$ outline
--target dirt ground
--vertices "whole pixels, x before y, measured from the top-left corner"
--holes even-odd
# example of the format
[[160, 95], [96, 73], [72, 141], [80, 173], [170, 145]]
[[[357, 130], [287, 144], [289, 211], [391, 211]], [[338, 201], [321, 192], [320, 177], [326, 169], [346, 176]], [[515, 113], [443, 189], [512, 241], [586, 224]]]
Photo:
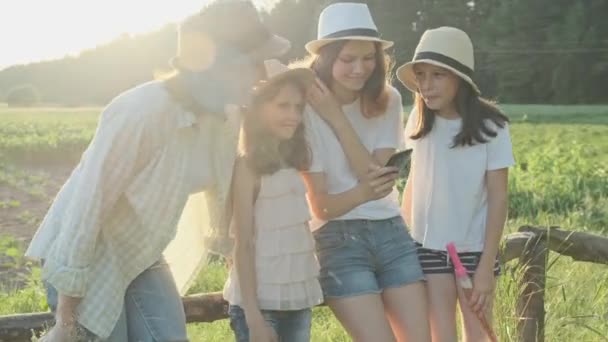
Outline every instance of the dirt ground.
[[22, 189], [9, 184], [0, 182], [0, 202], [7, 203], [18, 203], [18, 205], [8, 205], [0, 206], [0, 236], [10, 236], [26, 244], [30, 241], [57, 193], [70, 174], [75, 165], [71, 164], [61, 164], [59, 165], [25, 165], [19, 166], [20, 170], [32, 175], [40, 176], [46, 179], [42, 191], [42, 195], [33, 195]]

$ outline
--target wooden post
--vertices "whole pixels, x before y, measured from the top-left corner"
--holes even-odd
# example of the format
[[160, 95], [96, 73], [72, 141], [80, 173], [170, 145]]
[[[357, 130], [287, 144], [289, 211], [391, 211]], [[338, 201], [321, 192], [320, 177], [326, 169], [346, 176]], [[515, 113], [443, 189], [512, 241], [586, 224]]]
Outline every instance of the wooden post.
[[525, 342], [544, 342], [545, 310], [544, 305], [545, 283], [546, 267], [548, 255], [548, 250], [545, 238], [541, 235], [535, 235], [533, 239], [528, 240], [523, 253], [520, 258], [520, 263], [524, 268], [520, 288], [523, 290], [518, 299], [517, 308], [518, 326], [518, 341]]
[[518, 232], [510, 234], [504, 238], [503, 242], [503, 246], [500, 255], [500, 261], [502, 265], [512, 260], [521, 258], [527, 246], [531, 240], [535, 239], [536, 234], [529, 232]]

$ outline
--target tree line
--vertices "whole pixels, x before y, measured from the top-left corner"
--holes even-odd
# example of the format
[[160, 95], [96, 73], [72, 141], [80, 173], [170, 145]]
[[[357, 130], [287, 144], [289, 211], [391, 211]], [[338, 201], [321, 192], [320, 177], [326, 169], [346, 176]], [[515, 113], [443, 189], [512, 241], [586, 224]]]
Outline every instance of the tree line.
[[[605, 17], [608, 12], [608, 0], [367, 0], [383, 38], [395, 41], [395, 46], [391, 52], [397, 65], [411, 59], [416, 45], [424, 30], [446, 25], [461, 28], [471, 36], [476, 50], [476, 80], [485, 96], [506, 103], [544, 103], [553, 104], [608, 103], [608, 94], [605, 84], [608, 79], [608, 21]], [[123, 90], [153, 78], [154, 73], [169, 70], [168, 60], [173, 56], [176, 45], [176, 25], [167, 25], [159, 31], [135, 36], [123, 35], [111, 43], [86, 51], [75, 57], [68, 57], [58, 60], [10, 67], [0, 71], [0, 99], [6, 99], [14, 90], [33, 89], [41, 102], [65, 105], [102, 105]], [[318, 13], [327, 5], [338, 1], [318, 0], [282, 0], [262, 16], [271, 28], [291, 40], [293, 48], [285, 57], [286, 61], [305, 57], [304, 43], [315, 37]], [[407, 102], [412, 98], [400, 87]]]

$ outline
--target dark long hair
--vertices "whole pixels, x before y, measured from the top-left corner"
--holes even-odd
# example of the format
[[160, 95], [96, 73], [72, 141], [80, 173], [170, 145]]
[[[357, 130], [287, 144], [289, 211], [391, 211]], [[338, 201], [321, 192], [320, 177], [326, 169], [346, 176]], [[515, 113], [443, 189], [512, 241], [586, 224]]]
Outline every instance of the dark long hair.
[[274, 99], [285, 85], [293, 83], [304, 95], [306, 90], [302, 84], [291, 79], [285, 79], [264, 87], [263, 91], [254, 94], [250, 107], [246, 108], [239, 139], [239, 153], [257, 175], [266, 175], [274, 173], [283, 167], [292, 167], [300, 171], [308, 170], [311, 160], [311, 152], [305, 136], [305, 128], [303, 122], [299, 124], [292, 138], [284, 141], [280, 141], [269, 133], [268, 129], [262, 125], [259, 116], [260, 111], [263, 104]]
[[[374, 42], [375, 50], [375, 68], [372, 74], [365, 84], [361, 92], [361, 109], [364, 116], [368, 118], [379, 116], [385, 113], [388, 106], [389, 98], [389, 93], [387, 89], [393, 63], [391, 58], [387, 55], [379, 42]], [[349, 40], [340, 40], [326, 45], [321, 48], [318, 55], [309, 56], [305, 62], [328, 87], [331, 87], [334, 82], [332, 75], [333, 66], [342, 50]]]
[[[460, 132], [454, 136], [452, 147], [463, 146], [471, 146], [480, 143], [485, 143], [496, 136], [497, 132], [488, 127], [486, 120], [491, 120], [498, 128], [503, 128], [509, 120], [507, 116], [492, 102], [477, 95], [470, 84], [461, 79], [455, 99], [457, 111], [462, 118], [462, 128]], [[418, 93], [415, 94], [415, 103], [417, 110], [417, 126], [410, 138], [413, 139], [419, 139], [429, 134], [433, 127], [435, 120], [435, 114], [431, 109], [427, 107], [421, 95]]]

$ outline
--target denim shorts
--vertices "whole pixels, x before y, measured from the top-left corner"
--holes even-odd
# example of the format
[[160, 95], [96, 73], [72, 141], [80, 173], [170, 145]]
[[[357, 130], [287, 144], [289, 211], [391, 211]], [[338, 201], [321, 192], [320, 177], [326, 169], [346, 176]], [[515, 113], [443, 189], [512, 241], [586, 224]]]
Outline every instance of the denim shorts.
[[[310, 342], [310, 336], [312, 314], [311, 309], [301, 309], [303, 310], [284, 311], [266, 310], [262, 310], [262, 314], [265, 320], [273, 329], [277, 334], [279, 342]], [[230, 319], [230, 325], [235, 335], [236, 342], [249, 342], [249, 330], [243, 309], [240, 306], [230, 305], [228, 311]]]
[[425, 279], [418, 259], [415, 243], [409, 233], [401, 216], [392, 218], [381, 220], [342, 220], [330, 221], [321, 228], [313, 233], [316, 243], [316, 253], [321, 267], [319, 280], [326, 298], [334, 298], [349, 297], [373, 293], [380, 293], [385, 289], [399, 287]]

